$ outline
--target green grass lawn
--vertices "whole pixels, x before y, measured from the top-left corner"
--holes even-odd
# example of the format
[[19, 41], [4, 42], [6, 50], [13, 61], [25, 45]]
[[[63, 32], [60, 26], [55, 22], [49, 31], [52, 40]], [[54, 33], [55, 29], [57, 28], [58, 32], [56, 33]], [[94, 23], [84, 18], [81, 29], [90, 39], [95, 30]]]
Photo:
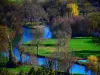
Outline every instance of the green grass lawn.
[[14, 73], [19, 73], [20, 71], [27, 72], [29, 71], [32, 66], [30, 65], [31, 66], [27, 65], [22, 65], [24, 66], [20, 66], [15, 68], [7, 68], [8, 70]]
[[[42, 44], [46, 45], [47, 44], [51, 44], [52, 45], [56, 44], [56, 39], [43, 39], [39, 42]], [[32, 41], [30, 41], [26, 43], [22, 43], [25, 44], [32, 44]]]
[[100, 50], [100, 47], [90, 41], [92, 41], [92, 38], [73, 38], [70, 42], [70, 48], [75, 51], [87, 50], [92, 51], [90, 50], [95, 51], [93, 50], [97, 51]]
[[[14, 73], [16, 75], [20, 72], [24, 71], [22, 72], [26, 73], [30, 72], [28, 71], [33, 67], [30, 65], [22, 65], [24, 66], [20, 66], [15, 68], [7, 68], [9, 72]], [[34, 69], [37, 70], [37, 69], [42, 67], [38, 66], [34, 66]], [[70, 74], [73, 75], [85, 75], [83, 74]], [[60, 70], [59, 72], [61, 72]], [[62, 72], [63, 72], [63, 71], [62, 70]]]
[[[100, 54], [99, 50], [100, 52], [100, 46], [98, 46], [90, 41], [92, 41], [92, 38], [90, 37], [86, 37], [84, 38], [74, 38], [70, 40], [69, 44], [71, 49], [75, 54], [77, 56], [83, 57], [87, 57], [89, 55], [93, 55], [100, 56], [99, 52]], [[54, 39], [44, 39], [46, 40], [42, 40], [40, 43], [39, 50], [39, 55], [46, 56], [51, 56], [52, 52], [53, 54], [55, 50], [56, 52], [56, 41], [58, 40]], [[29, 46], [27, 46], [28, 50], [28, 51], [25, 52], [36, 54], [37, 52], [36, 53], [36, 48], [32, 48]], [[29, 41], [31, 42], [24, 43], [26, 44], [30, 44], [33, 42]]]
[[[42, 56], [51, 56], [52, 54], [53, 52], [54, 54], [55, 49], [56, 51], [55, 47], [51, 47], [39, 46], [38, 54]], [[36, 56], [37, 52], [36, 48], [35, 48], [28, 46], [27, 45], [27, 50], [25, 51], [26, 53], [35, 54]]]
[[[22, 71], [25, 73], [28, 73], [29, 71], [32, 67], [32, 65], [22, 65], [24, 66], [20, 66], [15, 68], [7, 68], [9, 72], [10, 71], [12, 73], [17, 74]], [[41, 66], [35, 66], [34, 64], [34, 69], [37, 70], [39, 68], [41, 68]]]

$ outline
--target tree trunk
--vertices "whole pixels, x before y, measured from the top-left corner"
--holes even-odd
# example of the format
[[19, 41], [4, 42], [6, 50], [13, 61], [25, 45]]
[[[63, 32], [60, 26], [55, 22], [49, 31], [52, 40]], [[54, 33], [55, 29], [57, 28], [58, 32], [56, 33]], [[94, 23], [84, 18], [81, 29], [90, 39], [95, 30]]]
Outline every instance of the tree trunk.
[[38, 55], [38, 42], [37, 44], [37, 57]]
[[20, 62], [22, 65], [22, 52], [20, 52]]
[[9, 36], [8, 34], [8, 38], [9, 46], [9, 63], [12, 63], [13, 61], [13, 56], [12, 49], [12, 45], [11, 41], [9, 37]]

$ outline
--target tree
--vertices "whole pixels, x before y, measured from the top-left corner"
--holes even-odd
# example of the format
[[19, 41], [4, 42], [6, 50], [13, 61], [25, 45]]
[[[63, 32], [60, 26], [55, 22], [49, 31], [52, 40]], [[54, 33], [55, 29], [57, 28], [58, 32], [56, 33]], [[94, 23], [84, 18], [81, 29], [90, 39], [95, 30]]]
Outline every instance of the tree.
[[9, 72], [7, 68], [0, 68], [0, 75], [16, 75], [13, 73]]
[[99, 33], [100, 31], [100, 13], [98, 12], [94, 12], [87, 14], [87, 18], [88, 18], [90, 24], [89, 25], [91, 26], [90, 30], [94, 32], [96, 29]]
[[9, 47], [8, 39], [7, 36], [8, 38], [8, 33], [9, 31], [7, 27], [1, 26], [0, 27], [0, 45], [1, 43], [0, 47], [0, 51], [5, 50], [7, 50]]
[[[57, 52], [58, 54], [57, 53], [58, 59], [59, 57], [61, 61], [60, 62], [60, 69], [64, 70], [65, 72], [69, 73], [69, 70], [73, 63], [72, 62], [73, 59], [71, 58], [73, 58], [72, 53], [70, 49], [68, 44], [69, 42], [70, 37], [67, 35], [66, 34], [63, 38], [62, 34], [60, 38], [57, 38], [57, 39], [59, 46], [58, 45], [59, 52]], [[60, 36], [60, 35], [59, 34], [59, 36]]]
[[30, 22], [30, 23], [39, 21], [44, 18], [46, 18], [47, 15], [46, 14], [44, 10], [40, 5], [37, 0], [25, 0], [22, 8], [24, 16], [24, 21], [25, 23]]
[[13, 35], [11, 29], [10, 31], [7, 27], [3, 26], [0, 26], [0, 35], [1, 33], [0, 38], [0, 43], [1, 43], [0, 47], [1, 51], [3, 50], [7, 50], [9, 53], [9, 63], [8, 61], [9, 65], [10, 67], [12, 63], [13, 65], [14, 60], [13, 62], [14, 56], [12, 52], [12, 36], [10, 35]]
[[28, 73], [28, 75], [56, 75], [55, 71], [47, 69], [47, 68], [42, 67], [37, 69], [37, 70], [33, 68], [35, 67], [32, 67]]
[[[8, 65], [9, 67], [13, 66], [14, 63], [12, 63], [16, 61], [16, 56], [15, 58], [12, 52], [13, 42], [13, 41], [15, 37], [15, 35], [20, 33], [21, 31], [21, 27], [22, 21], [21, 23], [22, 19], [21, 21], [22, 17], [23, 16], [19, 16], [19, 13], [21, 13], [19, 9], [20, 9], [20, 4], [19, 6], [14, 3], [7, 0], [7, 2], [5, 2], [1, 0], [1, 2], [4, 4], [0, 4], [1, 6], [1, 7], [0, 11], [1, 9], [0, 14], [1, 16], [0, 17], [1, 31], [5, 32], [4, 33], [4, 35], [7, 35], [3, 37], [7, 39], [8, 40], [2, 39], [3, 40], [1, 41], [6, 43], [2, 45], [9, 51], [9, 60]], [[8, 46], [8, 50], [7, 48]]]
[[87, 31], [89, 31], [89, 27], [87, 19], [83, 18], [85, 17], [79, 16], [73, 16], [70, 18], [74, 21], [73, 22], [71, 26], [72, 32], [72, 36], [76, 37], [79, 36], [89, 36], [89, 32]]
[[[7, 66], [11, 67], [12, 66], [16, 66], [13, 64], [17, 64], [13, 62], [16, 62], [16, 56], [15, 58], [12, 51], [13, 43], [12, 41], [13, 41], [16, 34], [16, 30], [18, 35], [21, 29], [21, 27], [20, 27], [22, 23], [21, 21], [22, 17], [21, 19], [22, 16], [19, 16], [19, 13], [21, 13], [19, 9], [20, 8], [20, 4], [19, 6], [14, 3], [7, 0], [3, 1], [1, 0], [0, 3], [1, 8], [0, 11], [0, 26], [1, 30], [0, 31], [2, 35], [0, 36], [2, 45], [1, 50], [5, 50], [4, 49], [8, 50], [9, 54], [9, 61], [7, 65]], [[16, 25], [20, 24], [19, 25], [19, 26]]]
[[36, 72], [33, 66], [28, 73], [28, 75], [36, 75]]
[[23, 45], [19, 44], [18, 46], [20, 53], [20, 64], [22, 64], [22, 56], [24, 52], [26, 49]]
[[40, 25], [42, 26], [38, 25], [35, 25], [37, 26], [33, 26], [37, 29], [33, 29], [33, 35], [34, 35], [33, 39], [33, 43], [35, 43], [37, 52], [37, 57], [38, 55], [39, 46], [41, 39], [42, 41], [42, 37], [44, 32], [44, 26]]
[[73, 64], [72, 61], [72, 54], [70, 53], [72, 53], [70, 49], [68, 43], [69, 45], [69, 41], [71, 38], [71, 26], [70, 21], [69, 23], [67, 18], [63, 18], [59, 20], [57, 22], [57, 20], [53, 23], [55, 24], [53, 30], [55, 37], [56, 35], [57, 41], [57, 51], [54, 53], [56, 53], [56, 57], [58, 57], [61, 61], [59, 65], [60, 65], [60, 69], [62, 69], [66, 72], [69, 73], [69, 70], [72, 64]]
[[67, 14], [71, 11], [68, 7], [67, 9], [67, 2], [64, 0], [51, 0], [49, 1], [44, 3], [43, 6], [43, 7], [48, 14], [49, 25], [50, 23], [52, 25], [54, 18], [61, 16], [65, 16]]
[[96, 43], [97, 46], [100, 45], [100, 13], [98, 12], [94, 12], [87, 14], [87, 18], [89, 23], [89, 34], [90, 32], [93, 36], [92, 42], [95, 43]]
[[26, 75], [28, 74], [24, 74], [26, 73], [22, 70], [21, 70], [18, 75]]
[[[22, 15], [19, 14], [22, 14], [22, 11], [20, 10], [21, 9], [21, 5], [17, 5], [16, 3], [13, 3], [14, 2], [8, 1], [8, 0], [5, 0], [6, 2], [5, 2], [1, 0], [1, 1], [3, 4], [0, 4], [1, 5], [1, 9], [0, 9], [0, 24], [8, 26], [9, 28], [11, 28], [11, 29], [16, 31], [17, 30], [18, 31], [18, 28], [17, 28], [19, 26], [19, 28], [22, 28], [20, 27], [22, 23]], [[20, 16], [19, 16], [20, 15]], [[18, 32], [17, 33], [18, 33]]]
[[79, 15], [79, 11], [78, 6], [76, 3], [69, 3], [67, 6], [67, 7], [72, 9], [72, 13], [71, 11], [72, 15], [77, 16]]
[[[98, 73], [99, 69], [98, 71], [99, 68], [97, 67], [99, 66], [98, 63], [98, 58], [96, 56], [92, 55], [87, 58], [88, 62], [87, 68], [88, 66], [89, 70], [90, 68], [92, 72], [94, 72]], [[91, 73], [91, 75], [92, 75], [92, 74]]]
[[32, 26], [33, 28], [33, 32], [34, 36], [33, 41], [36, 45], [37, 49], [37, 56], [38, 54], [38, 47], [40, 42], [40, 38], [43, 36], [40, 34], [43, 34], [43, 26], [41, 25], [35, 25], [32, 23], [36, 22], [40, 22], [40, 20], [43, 24], [43, 19], [46, 18], [47, 15], [44, 10], [40, 5], [37, 0], [32, 0], [28, 1], [30, 0], [25, 0], [24, 5], [23, 3], [23, 8], [22, 9], [24, 13], [24, 21], [25, 23], [29, 22]]
[[53, 22], [51, 30], [52, 28], [54, 35], [58, 38], [64, 37], [68, 35], [69, 36], [71, 37], [72, 32], [71, 27], [70, 19], [66, 17], [64, 17], [58, 16], [60, 17], [56, 17]]

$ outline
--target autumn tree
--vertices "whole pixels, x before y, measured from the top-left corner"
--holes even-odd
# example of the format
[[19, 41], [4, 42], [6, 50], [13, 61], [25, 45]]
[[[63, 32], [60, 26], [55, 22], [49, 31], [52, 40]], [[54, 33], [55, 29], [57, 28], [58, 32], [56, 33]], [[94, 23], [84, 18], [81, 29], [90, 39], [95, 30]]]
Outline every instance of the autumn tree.
[[70, 12], [72, 11], [68, 8], [67, 7], [67, 1], [63, 0], [51, 0], [49, 1], [44, 3], [43, 6], [44, 10], [47, 12], [48, 16], [49, 24], [51, 24], [52, 25], [54, 18], [60, 16], [64, 16]]
[[[98, 68], [99, 70], [98, 66], [99, 68], [98, 59], [96, 56], [92, 55], [87, 58], [88, 62], [88, 63], [87, 67], [92, 70], [92, 72], [100, 73], [97, 71], [99, 71]], [[92, 75], [92, 74], [91, 73], [91, 75]]]
[[[69, 68], [70, 68], [72, 64], [71, 60], [72, 62], [72, 56], [71, 51], [69, 47], [69, 45], [70, 35], [68, 34], [65, 33], [67, 32], [61, 31], [56, 32], [58, 33], [57, 42], [57, 54], [58, 58], [62, 59], [61, 60], [60, 64], [60, 68], [64, 70], [64, 71], [68, 73], [69, 72]], [[65, 68], [65, 66], [66, 66], [66, 67]]]
[[71, 26], [72, 32], [72, 36], [76, 37], [79, 36], [89, 36], [91, 34], [88, 32], [89, 30], [88, 20], [85, 18], [81, 16], [72, 16], [71, 18], [73, 21]]
[[[23, 12], [24, 16], [24, 21], [27, 25], [28, 22], [32, 27], [30, 28], [33, 28], [33, 35], [34, 35], [33, 39], [33, 43], [36, 44], [37, 50], [37, 56], [38, 54], [38, 49], [40, 41], [40, 39], [42, 36], [43, 32], [43, 28], [44, 20], [43, 19], [47, 18], [47, 15], [44, 10], [40, 5], [38, 1], [36, 0], [25, 0], [23, 5], [22, 9], [24, 13]], [[41, 23], [41, 24], [38, 23], [42, 22]], [[37, 24], [34, 24], [35, 23]]]
[[79, 11], [78, 6], [76, 3], [72, 3], [72, 2], [68, 4], [67, 3], [67, 7], [71, 9], [72, 10], [71, 14], [75, 16], [78, 16], [79, 15]]
[[0, 26], [1, 29], [0, 30], [1, 34], [4, 34], [0, 37], [2, 38], [3, 35], [3, 38], [7, 38], [6, 39], [2, 39], [2, 43], [4, 43], [1, 45], [3, 45], [1, 49], [4, 50], [4, 47], [7, 51], [8, 49], [9, 55], [9, 59], [8, 66], [11, 66], [9, 67], [13, 66], [14, 63], [12, 63], [16, 61], [16, 58], [13, 54], [12, 49], [14, 46], [13, 41], [15, 37], [17, 34], [21, 34], [22, 30], [21, 32], [21, 27], [23, 23], [22, 20], [22, 16], [24, 16], [19, 14], [22, 14], [22, 10], [21, 12], [20, 9], [21, 5], [17, 5], [16, 3], [11, 2], [7, 0], [8, 1], [3, 1], [1, 0], [0, 3], [1, 8], [0, 11], [0, 16], [1, 14], [0, 19], [0, 24], [1, 28]]
[[98, 12], [93, 12], [88, 14], [87, 13], [87, 17], [91, 26], [90, 30], [94, 32], [96, 29], [99, 33], [100, 29], [100, 13]]
[[1, 44], [0, 47], [1, 52], [3, 50], [7, 50], [9, 54], [9, 60], [8, 64], [11, 66], [12, 65], [13, 67], [13, 62], [15, 62], [14, 59], [15, 59], [13, 54], [12, 51], [12, 41], [13, 37], [12, 39], [13, 35], [13, 32], [8, 28], [4, 26], [0, 26], [0, 35], [1, 33], [0, 38], [1, 43], [0, 41]]
[[33, 36], [34, 34], [33, 39], [33, 44], [37, 45], [36, 46], [37, 54], [38, 56], [39, 50], [39, 45], [42, 40], [44, 32], [44, 26], [42, 25], [38, 25], [34, 26], [36, 28], [34, 29], [33, 30]]
[[[57, 51], [55, 53], [56, 57], [60, 58], [61, 61], [59, 65], [61, 66], [59, 67], [65, 71], [65, 72], [69, 72], [69, 68], [71, 67], [72, 63], [72, 54], [70, 53], [72, 53], [69, 47], [69, 41], [71, 38], [71, 34], [72, 34], [70, 22], [68, 22], [68, 19], [64, 18], [59, 18], [59, 20], [55, 20], [54, 25], [52, 26], [54, 26], [53, 30], [55, 37], [56, 35], [57, 41]], [[64, 67], [61, 67], [62, 64]]]
[[[1, 4], [0, 14], [1, 16], [0, 16], [0, 24], [8, 26], [9, 28], [11, 28], [12, 30], [17, 31], [17, 33], [21, 30], [18, 30], [18, 29], [21, 29], [21, 25], [22, 25], [22, 16], [23, 16], [22, 11], [21, 11], [21, 5], [18, 5], [17, 4], [7, 0], [6, 2], [4, 2], [4, 4]], [[20, 14], [22, 14], [21, 16]], [[18, 28], [18, 27], [20, 27]], [[2, 0], [1, 0], [2, 1]], [[19, 15], [20, 15], [20, 16]]]
[[46, 18], [47, 15], [44, 10], [40, 5], [37, 0], [25, 0], [22, 8], [24, 16], [24, 21], [25, 23], [30, 22], [30, 23], [39, 21], [44, 18]]
[[22, 57], [26, 49], [24, 46], [19, 43], [18, 46], [18, 48], [20, 52], [20, 64], [22, 64]]
[[87, 13], [87, 17], [89, 24], [89, 34], [90, 32], [93, 36], [92, 42], [95, 43], [97, 44], [95, 45], [100, 45], [100, 13], [98, 12], [92, 12], [88, 14]]

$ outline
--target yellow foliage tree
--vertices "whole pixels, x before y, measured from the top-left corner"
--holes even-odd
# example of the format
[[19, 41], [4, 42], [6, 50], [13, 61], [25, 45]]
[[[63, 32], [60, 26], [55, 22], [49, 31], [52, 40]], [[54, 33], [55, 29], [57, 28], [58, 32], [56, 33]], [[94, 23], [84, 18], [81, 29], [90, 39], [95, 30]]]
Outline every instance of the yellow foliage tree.
[[72, 10], [71, 14], [75, 16], [78, 16], [79, 14], [78, 5], [75, 3], [70, 3], [66, 5], [68, 6], [67, 7], [71, 9]]
[[5, 26], [0, 26], [0, 51], [5, 50], [9, 50], [6, 52], [9, 52], [9, 61], [8, 62], [9, 66], [15, 65], [14, 64], [13, 62], [15, 62], [14, 58], [15, 60], [15, 58], [12, 51], [12, 43], [13, 31], [7, 27]]
[[9, 32], [9, 31], [7, 27], [1, 26], [0, 27], [0, 51], [5, 50], [7, 50], [9, 48], [8, 37], [7, 39]]
[[87, 67], [88, 65], [88, 69], [89, 67], [92, 71], [97, 72], [98, 70], [98, 58], [94, 55], [90, 55], [87, 59], [88, 63]]

